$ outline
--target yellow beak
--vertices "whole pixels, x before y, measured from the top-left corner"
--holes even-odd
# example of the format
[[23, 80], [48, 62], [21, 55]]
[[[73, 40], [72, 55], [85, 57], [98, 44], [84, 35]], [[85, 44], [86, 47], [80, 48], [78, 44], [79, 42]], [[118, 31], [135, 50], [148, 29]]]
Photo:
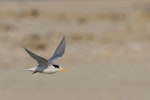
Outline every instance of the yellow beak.
[[66, 72], [66, 69], [62, 68], [60, 70], [64, 72]]

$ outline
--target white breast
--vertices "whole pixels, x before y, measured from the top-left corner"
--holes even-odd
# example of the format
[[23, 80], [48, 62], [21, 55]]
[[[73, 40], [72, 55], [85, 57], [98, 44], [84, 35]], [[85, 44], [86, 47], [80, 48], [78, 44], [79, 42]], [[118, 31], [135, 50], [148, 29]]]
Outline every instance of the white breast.
[[51, 65], [49, 66], [42, 71], [42, 73], [48, 74], [52, 74], [57, 72], [59, 70]]

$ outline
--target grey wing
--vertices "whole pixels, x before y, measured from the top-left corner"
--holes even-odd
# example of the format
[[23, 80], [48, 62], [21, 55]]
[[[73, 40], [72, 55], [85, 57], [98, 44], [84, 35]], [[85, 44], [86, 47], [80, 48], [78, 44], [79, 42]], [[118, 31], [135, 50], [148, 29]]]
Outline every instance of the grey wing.
[[47, 66], [48, 65], [48, 61], [46, 59], [39, 56], [33, 53], [26, 48], [24, 46], [24, 48], [29, 55], [37, 61], [37, 62], [40, 66], [43, 65]]
[[53, 64], [55, 60], [56, 60], [60, 57], [62, 57], [65, 51], [65, 36], [64, 36], [56, 49], [52, 57], [48, 60], [49, 64]]

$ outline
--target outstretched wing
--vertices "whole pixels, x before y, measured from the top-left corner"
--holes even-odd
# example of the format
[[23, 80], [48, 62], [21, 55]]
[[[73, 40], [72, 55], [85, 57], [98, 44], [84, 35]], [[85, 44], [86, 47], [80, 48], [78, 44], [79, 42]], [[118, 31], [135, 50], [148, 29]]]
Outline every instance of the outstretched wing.
[[65, 36], [64, 36], [56, 49], [52, 57], [48, 60], [49, 64], [53, 64], [55, 60], [56, 60], [60, 57], [62, 57], [65, 51]]
[[39, 65], [39, 66], [43, 65], [47, 66], [48, 65], [48, 61], [46, 59], [39, 56], [33, 53], [26, 48], [24, 46], [24, 48], [29, 55], [36, 60]]

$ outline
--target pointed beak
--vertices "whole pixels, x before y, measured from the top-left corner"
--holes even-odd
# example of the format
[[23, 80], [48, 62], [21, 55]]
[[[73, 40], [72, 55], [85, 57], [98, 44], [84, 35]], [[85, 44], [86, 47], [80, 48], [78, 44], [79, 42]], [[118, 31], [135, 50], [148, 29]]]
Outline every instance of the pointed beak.
[[60, 70], [64, 72], [66, 72], [66, 69], [62, 68]]

